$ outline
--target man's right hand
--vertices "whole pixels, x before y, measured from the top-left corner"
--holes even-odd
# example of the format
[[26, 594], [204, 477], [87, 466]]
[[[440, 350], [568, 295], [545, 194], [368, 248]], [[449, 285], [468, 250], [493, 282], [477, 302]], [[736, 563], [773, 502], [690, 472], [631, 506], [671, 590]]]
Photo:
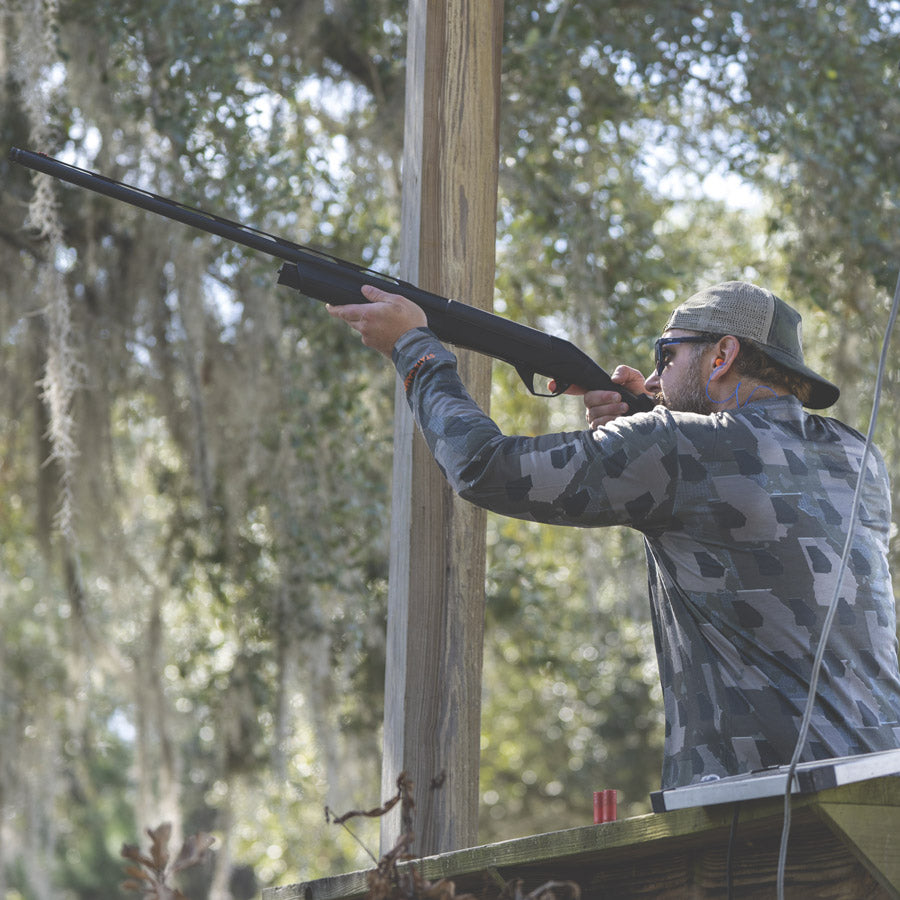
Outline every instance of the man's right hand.
[[[623, 402], [620, 395], [614, 391], [602, 390], [595, 390], [584, 393], [583, 397], [586, 410], [586, 418], [591, 429], [595, 429], [606, 424], [624, 414], [628, 412], [628, 406]], [[618, 366], [611, 375], [611, 379], [631, 393], [637, 395], [645, 393], [645, 378], [639, 371], [627, 366]]]

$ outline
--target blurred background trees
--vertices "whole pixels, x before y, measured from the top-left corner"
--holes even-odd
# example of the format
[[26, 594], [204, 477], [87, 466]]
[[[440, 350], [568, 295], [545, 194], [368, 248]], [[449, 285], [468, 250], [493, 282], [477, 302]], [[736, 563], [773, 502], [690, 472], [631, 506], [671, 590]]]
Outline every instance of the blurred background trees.
[[[323, 812], [378, 803], [393, 374], [315, 304], [276, 286], [272, 261], [97, 196], [32, 177], [4, 156], [0, 163], [0, 487], [0, 897], [37, 899], [109, 896], [121, 878], [120, 847], [166, 819], [177, 837], [200, 829], [216, 833], [215, 863], [192, 876], [197, 896], [251, 898], [260, 888], [367, 866], [367, 856], [343, 830], [324, 827]], [[645, 369], [671, 303], [710, 281], [741, 277], [768, 285], [806, 311], [805, 352], [844, 388], [836, 415], [865, 430], [880, 343], [898, 267], [898, 2], [602, 2], [506, 0], [496, 310], [510, 318], [568, 336], [610, 368], [620, 361]], [[398, 0], [127, 2], [8, 0], [0, 6], [0, 131], [3, 147], [28, 146], [390, 273], [397, 254], [407, 4]], [[584, 533], [490, 518], [480, 838], [483, 842], [590, 822], [591, 790], [616, 786], [623, 815], [645, 812], [659, 776], [662, 721], [640, 539], [627, 532]], [[492, 409], [505, 431], [582, 428], [578, 400], [536, 401], [497, 363]], [[898, 461], [897, 353], [889, 366], [879, 439], [892, 470]], [[362, 828], [358, 837], [375, 852], [378, 837]]]

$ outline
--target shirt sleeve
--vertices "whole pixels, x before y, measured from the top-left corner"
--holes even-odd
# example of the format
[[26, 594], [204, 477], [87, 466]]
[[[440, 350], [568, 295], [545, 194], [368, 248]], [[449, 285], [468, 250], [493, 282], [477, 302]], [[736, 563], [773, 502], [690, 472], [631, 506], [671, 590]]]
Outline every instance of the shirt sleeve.
[[457, 494], [475, 504], [504, 515], [552, 524], [580, 526], [630, 525], [641, 530], [657, 527], [671, 516], [674, 502], [676, 453], [665, 416], [649, 412], [621, 419], [595, 431], [566, 432], [536, 436], [506, 436], [472, 399], [457, 375], [456, 358], [426, 329], [416, 329], [403, 336], [395, 346], [393, 359], [406, 390], [406, 395], [416, 421], [441, 470]]

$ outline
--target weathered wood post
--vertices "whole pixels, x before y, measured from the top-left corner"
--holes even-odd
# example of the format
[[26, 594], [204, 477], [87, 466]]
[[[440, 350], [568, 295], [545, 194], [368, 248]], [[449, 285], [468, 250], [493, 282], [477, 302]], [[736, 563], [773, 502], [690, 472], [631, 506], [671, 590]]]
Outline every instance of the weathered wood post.
[[[399, 379], [396, 401], [382, 788], [385, 798], [394, 792], [398, 773], [406, 770], [414, 781], [416, 854], [422, 856], [474, 845], [477, 840], [478, 787], [484, 590], [485, 516], [452, 495], [414, 428]], [[503, 0], [410, 0], [403, 169], [401, 277], [437, 292], [489, 310], [492, 306], [495, 258], [500, 56], [502, 40]], [[460, 352], [461, 375], [476, 400], [487, 406], [490, 387], [490, 360], [482, 356]], [[394, 845], [400, 834], [399, 810], [382, 820], [381, 844], [384, 851]], [[443, 773], [442, 787], [431, 789], [432, 780]]]

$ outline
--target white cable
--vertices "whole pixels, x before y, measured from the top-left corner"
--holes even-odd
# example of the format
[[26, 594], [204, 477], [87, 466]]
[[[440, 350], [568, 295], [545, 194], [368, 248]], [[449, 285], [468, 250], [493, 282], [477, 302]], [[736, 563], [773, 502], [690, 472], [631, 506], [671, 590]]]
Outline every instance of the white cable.
[[874, 393], [873, 405], [851, 509], [849, 525], [835, 585], [835, 590], [823, 626], [823, 631], [811, 670], [809, 691], [795, 747], [788, 771], [784, 800], [783, 822], [777, 874], [777, 900], [784, 900], [784, 878], [791, 818], [791, 789], [796, 769], [806, 741], [814, 706], [819, 675], [830, 631], [837, 609], [843, 580], [856, 528], [858, 511], [867, 463], [873, 441], [880, 400], [890, 338], [900, 307], [900, 276], [898, 278], [881, 352]]

